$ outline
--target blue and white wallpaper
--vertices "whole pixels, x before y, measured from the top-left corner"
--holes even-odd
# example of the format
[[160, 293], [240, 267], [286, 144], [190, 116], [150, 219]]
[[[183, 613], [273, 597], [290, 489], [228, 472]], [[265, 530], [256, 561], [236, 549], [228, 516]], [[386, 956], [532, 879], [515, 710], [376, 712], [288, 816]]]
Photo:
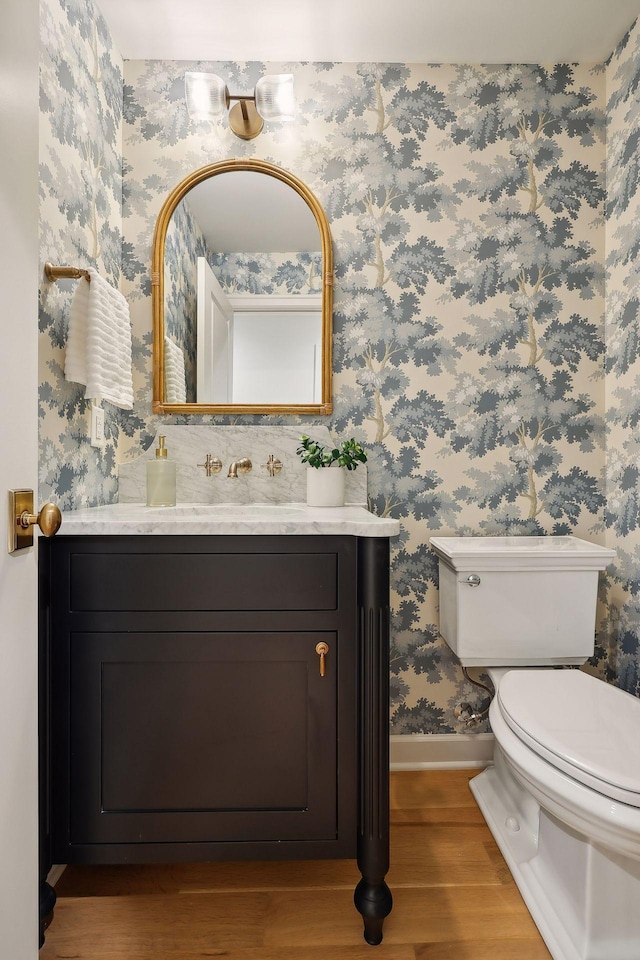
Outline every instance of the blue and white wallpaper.
[[[330, 219], [335, 251], [334, 414], [328, 423], [339, 438], [355, 436], [369, 449], [369, 500], [376, 513], [400, 517], [403, 531], [393, 553], [392, 719], [394, 732], [458, 732], [452, 709], [459, 699], [475, 699], [452, 656], [438, 638], [437, 571], [426, 542], [432, 534], [573, 533], [603, 542], [614, 531], [637, 529], [637, 467], [633, 436], [637, 326], [630, 266], [607, 261], [608, 321], [614, 340], [604, 358], [605, 220], [628, 240], [614, 239], [615, 256], [635, 261], [633, 200], [638, 182], [634, 143], [629, 139], [609, 151], [610, 196], [605, 195], [605, 133], [633, 138], [632, 107], [638, 40], [635, 32], [607, 66], [448, 66], [400, 64], [124, 62], [102, 35], [95, 94], [105, 100], [120, 69], [124, 74], [122, 220], [114, 206], [97, 208], [82, 176], [88, 147], [75, 133], [68, 137], [64, 101], [78, 95], [42, 76], [52, 108], [45, 112], [49, 168], [80, 171], [69, 183], [59, 178], [43, 206], [43, 252], [77, 231], [75, 209], [83, 210], [81, 246], [54, 252], [57, 257], [91, 258], [93, 233], [88, 224], [94, 210], [98, 231], [122, 233], [121, 288], [131, 305], [134, 333], [136, 407], [132, 413], [108, 409], [110, 443], [102, 455], [86, 447], [79, 403], [58, 375], [66, 329], [66, 292], [43, 315], [43, 494], [69, 505], [103, 502], [117, 496], [116, 464], [147, 446], [159, 420], [151, 415], [150, 250], [156, 215], [171, 188], [197, 167], [231, 157], [256, 156], [293, 171], [318, 195]], [[294, 124], [269, 125], [254, 142], [239, 141], [225, 124], [191, 124], [184, 105], [184, 71], [208, 69], [225, 77], [232, 91], [249, 91], [263, 73], [294, 72], [300, 116]], [[604, 619], [592, 668], [632, 690], [637, 664], [639, 555], [630, 538], [610, 597], [630, 638], [624, 640]], [[92, 62], [90, 41], [77, 45], [94, 24], [90, 7], [43, 0], [54, 33], [43, 30], [43, 60], [65, 61], [65, 85], [83, 91]], [[106, 124], [90, 148], [117, 152], [118, 135]], [[625, 166], [618, 192], [611, 190], [612, 166]], [[117, 282], [117, 266], [104, 257], [98, 266]], [[99, 168], [98, 181], [105, 191], [106, 168]], [[605, 366], [612, 375], [605, 402]], [[314, 419], [305, 418], [300, 426], [311, 433]], [[615, 445], [605, 461], [605, 442]]]
[[[124, 191], [125, 291], [147, 327], [151, 321], [147, 274], [155, 218], [165, 194], [190, 170], [224, 157], [254, 155], [295, 171], [321, 199], [330, 220], [336, 255], [333, 430], [340, 436], [355, 436], [367, 445], [370, 457], [369, 494], [373, 510], [403, 518], [403, 533], [394, 555], [393, 712], [394, 732], [449, 732], [459, 729], [451, 714], [458, 699], [471, 695], [451, 654], [438, 638], [436, 571], [426, 543], [435, 532], [602, 532], [604, 519], [604, 76], [585, 67], [430, 67], [425, 65], [125, 63]], [[298, 124], [270, 128], [250, 144], [238, 141], [225, 125], [190, 124], [185, 111], [181, 79], [186, 68], [223, 73], [234, 90], [250, 89], [262, 73], [294, 69], [301, 114]]]
[[[40, 261], [80, 267], [93, 266], [115, 286], [119, 284], [123, 251], [122, 214], [122, 60], [113, 46], [108, 26], [93, 0], [42, 0], [40, 7], [41, 39], [40, 78]], [[150, 359], [150, 336], [134, 337], [135, 386], [138, 390], [138, 405], [133, 413], [104, 403], [107, 443], [103, 449], [91, 448], [88, 435], [89, 407], [84, 398], [84, 387], [64, 380], [64, 350], [67, 336], [69, 304], [77, 282], [69, 279], [51, 283], [43, 277], [40, 288], [39, 337], [40, 493], [65, 507], [93, 505], [117, 499], [117, 468], [120, 441], [125, 435], [138, 444], [145, 433], [143, 381], [139, 375]]]
[[606, 319], [607, 333], [606, 380], [607, 460], [606, 464], [607, 496], [606, 516], [607, 544], [617, 550], [618, 556], [610, 582], [600, 655], [606, 670], [606, 677], [631, 693], [640, 696], [640, 481], [640, 441], [638, 431], [640, 420], [640, 92], [640, 27], [637, 22], [617, 48], [607, 65], [607, 255]]
[[164, 294], [164, 311], [165, 334], [182, 349], [185, 363], [186, 402], [196, 402], [197, 389], [197, 258], [203, 257], [210, 261], [211, 254], [197, 219], [186, 198], [176, 207], [167, 229], [165, 245]]
[[224, 290], [229, 294], [275, 295], [279, 296], [296, 295], [319, 295], [322, 290], [322, 255], [320, 251], [314, 252], [291, 251], [287, 252], [242, 252], [213, 253], [211, 264], [213, 271]]

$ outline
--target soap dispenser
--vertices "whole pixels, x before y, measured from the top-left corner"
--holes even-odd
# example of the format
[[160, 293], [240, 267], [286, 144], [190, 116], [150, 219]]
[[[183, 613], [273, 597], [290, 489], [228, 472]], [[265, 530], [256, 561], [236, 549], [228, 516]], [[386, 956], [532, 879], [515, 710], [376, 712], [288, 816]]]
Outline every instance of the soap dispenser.
[[165, 447], [165, 436], [161, 435], [159, 439], [159, 445], [155, 453], [155, 459], [147, 461], [147, 472], [146, 476], [147, 482], [147, 506], [172, 506], [176, 504], [176, 465], [174, 461], [167, 458], [167, 451]]

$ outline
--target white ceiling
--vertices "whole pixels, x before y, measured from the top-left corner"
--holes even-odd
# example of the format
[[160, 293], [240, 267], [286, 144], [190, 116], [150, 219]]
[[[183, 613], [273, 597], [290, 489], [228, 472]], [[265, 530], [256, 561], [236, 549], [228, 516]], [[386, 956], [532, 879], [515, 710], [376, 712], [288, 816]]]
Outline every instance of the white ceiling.
[[270, 252], [319, 251], [321, 243], [317, 223], [309, 207], [298, 193], [278, 179], [248, 171], [233, 171], [233, 175], [221, 174], [200, 183], [189, 192], [188, 201], [211, 250], [222, 252]]
[[124, 59], [306, 61], [358, 61], [460, 63], [506, 63], [600, 62], [607, 58], [640, 11], [640, 0], [393, 0], [265, 0], [119, 0], [97, 0]]

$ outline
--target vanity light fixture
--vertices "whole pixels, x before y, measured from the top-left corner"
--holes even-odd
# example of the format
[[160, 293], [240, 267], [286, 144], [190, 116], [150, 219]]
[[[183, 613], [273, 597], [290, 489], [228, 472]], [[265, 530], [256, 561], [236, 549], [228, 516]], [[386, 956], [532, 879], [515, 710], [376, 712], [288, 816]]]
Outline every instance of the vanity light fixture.
[[[253, 95], [232, 95], [223, 79], [215, 74], [187, 72], [185, 78], [186, 102], [191, 119], [212, 121], [219, 118], [229, 111], [229, 124], [233, 132], [242, 139], [249, 140], [258, 136], [263, 128], [264, 120], [282, 122], [293, 121], [295, 117], [295, 103], [292, 74], [267, 75], [257, 80]], [[233, 99], [239, 101], [229, 110], [230, 103]]]

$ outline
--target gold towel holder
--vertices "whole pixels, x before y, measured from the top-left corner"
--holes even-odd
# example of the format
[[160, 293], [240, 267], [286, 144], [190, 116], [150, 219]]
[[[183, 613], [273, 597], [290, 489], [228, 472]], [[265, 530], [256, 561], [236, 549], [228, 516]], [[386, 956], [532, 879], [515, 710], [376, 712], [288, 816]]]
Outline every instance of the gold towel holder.
[[59, 279], [69, 278], [74, 279], [84, 278], [90, 282], [90, 275], [88, 271], [80, 268], [68, 266], [55, 266], [47, 261], [44, 266], [45, 275], [50, 282], [55, 282]]

